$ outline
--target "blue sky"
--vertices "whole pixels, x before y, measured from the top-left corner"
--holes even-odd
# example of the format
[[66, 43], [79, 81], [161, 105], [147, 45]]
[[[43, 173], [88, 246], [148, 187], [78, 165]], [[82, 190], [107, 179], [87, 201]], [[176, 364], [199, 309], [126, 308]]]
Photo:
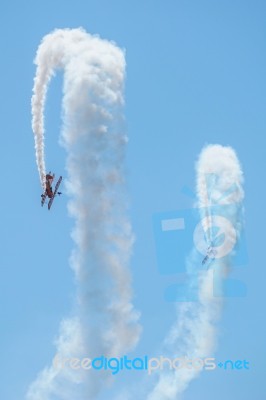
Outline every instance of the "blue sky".
[[[247, 285], [248, 294], [245, 298], [226, 299], [220, 324], [217, 357], [250, 360], [252, 367], [250, 371], [206, 373], [192, 383], [184, 396], [185, 400], [198, 398], [259, 399], [266, 395], [263, 379], [265, 348], [264, 296], [265, 268], [264, 246], [265, 200], [266, 62], [265, 52], [266, 6], [264, 1], [189, 1], [170, 0], [138, 1], [103, 0], [30, 2], [9, 1], [3, 4], [0, 18], [1, 74], [1, 164], [2, 176], [1, 217], [1, 267], [0, 306], [1, 380], [0, 397], [9, 400], [22, 399], [29, 384], [54, 355], [53, 339], [57, 333], [60, 320], [70, 312], [75, 290], [72, 272], [69, 267], [68, 260], [73, 246], [70, 234], [73, 221], [67, 216], [66, 197], [59, 199], [51, 213], [40, 207], [40, 191], [31, 126], [30, 100], [35, 70], [33, 59], [41, 38], [55, 28], [72, 28], [82, 26], [89, 32], [113, 41], [126, 50], [127, 67], [125, 115], [129, 140], [126, 160], [128, 187], [131, 205], [130, 212], [136, 240], [131, 266], [134, 280], [135, 304], [142, 314], [143, 336], [136, 354], [155, 353], [173, 318], [173, 304], [164, 301], [163, 294], [168, 281], [158, 273], [151, 217], [156, 213], [192, 207], [192, 200], [180, 191], [185, 184], [193, 190], [195, 178], [194, 164], [203, 145], [207, 143], [230, 145], [236, 150], [244, 171], [246, 196], [245, 201], [247, 246], [249, 255], [249, 265], [232, 272]], [[46, 136], [47, 166], [64, 175], [65, 153], [58, 143], [60, 128], [60, 109], [62, 77], [60, 73], [53, 81], [49, 91], [46, 112]]]

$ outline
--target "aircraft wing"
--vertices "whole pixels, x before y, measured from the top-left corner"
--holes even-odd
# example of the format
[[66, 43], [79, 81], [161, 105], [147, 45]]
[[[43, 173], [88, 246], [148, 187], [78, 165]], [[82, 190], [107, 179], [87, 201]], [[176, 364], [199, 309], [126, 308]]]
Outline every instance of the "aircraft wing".
[[202, 265], [206, 264], [207, 260], [208, 262], [209, 257], [210, 256], [206, 255], [202, 262]]
[[54, 199], [57, 193], [62, 180], [62, 176], [60, 176], [56, 184], [53, 195], [49, 201], [48, 205], [48, 209], [49, 211], [51, 207]]
[[46, 196], [46, 193], [44, 193], [43, 195], [42, 193], [41, 200], [41, 206], [43, 206], [45, 202], [47, 194]]

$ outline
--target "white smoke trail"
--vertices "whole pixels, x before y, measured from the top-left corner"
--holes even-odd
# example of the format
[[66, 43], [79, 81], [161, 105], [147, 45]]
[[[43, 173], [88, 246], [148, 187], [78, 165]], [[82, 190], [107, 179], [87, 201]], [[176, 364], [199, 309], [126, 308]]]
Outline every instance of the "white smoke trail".
[[[124, 189], [123, 156], [127, 140], [122, 127], [123, 88], [125, 71], [125, 61], [123, 52], [114, 44], [91, 35], [80, 29], [67, 30], [56, 30], [44, 38], [38, 49], [36, 60], [37, 67], [32, 100], [32, 119], [38, 168], [42, 185], [45, 172], [44, 149], [44, 121], [43, 114], [48, 84], [56, 69], [60, 68], [64, 69], [64, 95], [63, 99], [64, 125], [62, 142], [67, 151], [68, 191], [72, 198], [69, 207], [70, 212], [75, 218], [75, 228], [73, 234], [77, 249], [72, 253], [71, 264], [74, 270], [77, 284], [77, 303], [74, 317], [62, 322], [59, 336], [56, 343], [57, 351], [60, 358], [76, 357], [80, 359], [87, 357], [92, 358], [103, 355], [107, 357], [118, 356], [133, 348], [137, 342], [140, 332], [137, 313], [133, 309], [132, 302], [131, 279], [128, 266], [133, 240], [130, 224], [126, 215], [126, 200]], [[54, 364], [43, 370], [29, 388], [26, 400], [40, 400], [61, 399], [66, 400], [95, 399], [104, 381], [109, 379], [110, 375], [66, 368], [57, 368]]]
[[[212, 267], [202, 272], [201, 264], [202, 258], [200, 260], [198, 254], [194, 249], [189, 259], [187, 266], [193, 288], [197, 279], [198, 301], [185, 303], [177, 308], [177, 319], [165, 340], [164, 355], [174, 358], [181, 357], [192, 359], [210, 357], [215, 349], [216, 333], [216, 322], [219, 317], [222, 299], [214, 296], [214, 273], [216, 276], [215, 285], [219, 284], [223, 276], [230, 267], [232, 251], [223, 257], [212, 262]], [[197, 189], [198, 205], [203, 223], [202, 227], [205, 234], [205, 252], [215, 234], [212, 230], [217, 211], [222, 212], [223, 218], [219, 221], [221, 231], [225, 233], [226, 242], [230, 251], [233, 239], [239, 237], [242, 225], [242, 202], [244, 195], [242, 187], [243, 175], [236, 154], [232, 148], [218, 145], [208, 145], [201, 153], [196, 167], [197, 173]], [[174, 370], [164, 370], [159, 374], [157, 383], [148, 396], [148, 400], [176, 400], [188, 386], [189, 382], [199, 374], [201, 370], [182, 368]], [[236, 232], [235, 236], [231, 232]]]

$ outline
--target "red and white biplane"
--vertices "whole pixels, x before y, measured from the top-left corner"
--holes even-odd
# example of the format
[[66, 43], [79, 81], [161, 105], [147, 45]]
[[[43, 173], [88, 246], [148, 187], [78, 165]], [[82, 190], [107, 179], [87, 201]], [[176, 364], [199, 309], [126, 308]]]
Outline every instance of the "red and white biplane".
[[52, 185], [55, 175], [51, 175], [51, 172], [50, 172], [47, 174], [46, 175], [45, 190], [43, 194], [41, 196], [41, 205], [43, 206], [45, 203], [47, 196], [49, 199], [48, 205], [48, 209], [49, 211], [51, 207], [54, 199], [56, 195], [61, 195], [62, 193], [58, 191], [60, 185], [62, 181], [62, 176], [60, 176], [55, 186], [54, 190], [53, 191]]

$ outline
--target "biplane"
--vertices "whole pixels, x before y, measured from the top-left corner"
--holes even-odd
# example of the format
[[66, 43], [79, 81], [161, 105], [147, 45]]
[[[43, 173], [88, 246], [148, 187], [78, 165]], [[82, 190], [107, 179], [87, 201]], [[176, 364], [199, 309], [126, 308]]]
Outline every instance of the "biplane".
[[58, 191], [60, 185], [62, 181], [62, 176], [60, 176], [55, 185], [54, 190], [52, 185], [55, 177], [55, 174], [51, 175], [51, 173], [50, 171], [47, 175], [46, 173], [45, 189], [44, 193], [41, 196], [41, 203], [42, 207], [45, 203], [48, 196], [49, 201], [48, 202], [48, 209], [49, 211], [51, 207], [55, 197], [58, 195], [61, 195], [62, 193]]

